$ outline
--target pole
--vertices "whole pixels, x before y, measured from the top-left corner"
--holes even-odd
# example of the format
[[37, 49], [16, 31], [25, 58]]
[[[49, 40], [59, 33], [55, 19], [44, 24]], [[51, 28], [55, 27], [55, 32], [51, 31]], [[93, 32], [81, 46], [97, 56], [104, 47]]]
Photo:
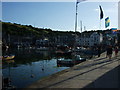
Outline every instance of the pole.
[[80, 21], [81, 26], [80, 24], [81, 28], [81, 39], [82, 37], [82, 21]]
[[[80, 21], [81, 31], [81, 42], [83, 40], [82, 37], [82, 21]], [[82, 44], [81, 43], [81, 45], [82, 45]]]
[[78, 4], [76, 2], [76, 11], [75, 22], [75, 33], [77, 29], [77, 17], [78, 11], [77, 13]]
[[101, 18], [100, 21], [100, 28], [99, 28], [101, 31]]
[[74, 61], [74, 66], [75, 64], [75, 59], [76, 51], [75, 53], [76, 45], [76, 40], [77, 42], [76, 37], [77, 25], [77, 17], [78, 11], [77, 13], [78, 3], [76, 1], [76, 8], [75, 21], [75, 36], [74, 49], [74, 55], [73, 53], [74, 57], [73, 55], [74, 59], [73, 57]]
[[84, 31], [86, 31], [86, 26], [84, 26]]
[[75, 40], [74, 49], [75, 51], [76, 45], [76, 37], [77, 25], [77, 16], [78, 12], [77, 11], [78, 5], [76, 1], [76, 10], [75, 23]]

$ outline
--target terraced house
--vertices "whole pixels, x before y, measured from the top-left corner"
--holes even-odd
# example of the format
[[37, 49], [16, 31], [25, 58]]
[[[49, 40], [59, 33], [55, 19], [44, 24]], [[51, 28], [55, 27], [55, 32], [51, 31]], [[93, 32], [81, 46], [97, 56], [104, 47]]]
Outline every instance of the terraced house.
[[85, 33], [82, 35], [80, 36], [82, 37], [80, 37], [78, 42], [80, 46], [88, 46], [88, 47], [100, 44], [102, 44], [103, 40], [103, 35], [102, 34], [97, 32], [92, 32], [94, 33]]

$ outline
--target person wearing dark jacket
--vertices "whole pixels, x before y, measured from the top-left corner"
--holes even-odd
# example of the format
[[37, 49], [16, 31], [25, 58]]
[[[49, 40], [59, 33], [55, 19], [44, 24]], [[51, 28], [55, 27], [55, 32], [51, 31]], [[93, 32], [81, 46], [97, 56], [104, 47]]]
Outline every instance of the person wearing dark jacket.
[[118, 47], [116, 46], [114, 50], [115, 52], [115, 57], [117, 57], [118, 53]]
[[101, 53], [101, 46], [99, 45], [97, 49], [98, 53], [98, 57], [100, 57]]
[[113, 52], [112, 47], [110, 44], [107, 48], [107, 58], [108, 56], [110, 60], [112, 56], [112, 50]]

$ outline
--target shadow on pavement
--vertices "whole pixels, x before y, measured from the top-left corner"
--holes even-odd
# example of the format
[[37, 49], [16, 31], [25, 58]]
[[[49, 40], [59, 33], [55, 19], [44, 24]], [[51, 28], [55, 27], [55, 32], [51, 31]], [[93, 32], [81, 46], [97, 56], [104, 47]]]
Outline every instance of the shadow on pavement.
[[106, 57], [101, 57], [103, 58], [95, 58], [94, 62], [95, 61], [106, 59]]
[[98, 79], [84, 87], [83, 89], [88, 88], [119, 88], [120, 90], [120, 65], [110, 71], [106, 73], [102, 76], [98, 78]]

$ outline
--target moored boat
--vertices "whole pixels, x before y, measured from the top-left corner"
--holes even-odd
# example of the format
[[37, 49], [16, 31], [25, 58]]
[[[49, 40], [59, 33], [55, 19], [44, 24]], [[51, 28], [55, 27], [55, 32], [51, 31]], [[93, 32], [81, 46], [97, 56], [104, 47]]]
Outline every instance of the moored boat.
[[66, 51], [58, 50], [55, 52], [57, 56], [71, 56], [72, 52], [73, 51], [68, 50], [70, 51]]
[[81, 58], [80, 55], [76, 55], [76, 57], [75, 55], [73, 59], [72, 59], [59, 58], [57, 61], [57, 64], [62, 64], [75, 65], [80, 63], [84, 61], [86, 61], [86, 59], [85, 58]]
[[39, 47], [35, 49], [43, 51], [48, 51], [50, 49], [47, 47]]
[[2, 56], [2, 60], [11, 60], [15, 58], [15, 55], [4, 55], [6, 56]]

